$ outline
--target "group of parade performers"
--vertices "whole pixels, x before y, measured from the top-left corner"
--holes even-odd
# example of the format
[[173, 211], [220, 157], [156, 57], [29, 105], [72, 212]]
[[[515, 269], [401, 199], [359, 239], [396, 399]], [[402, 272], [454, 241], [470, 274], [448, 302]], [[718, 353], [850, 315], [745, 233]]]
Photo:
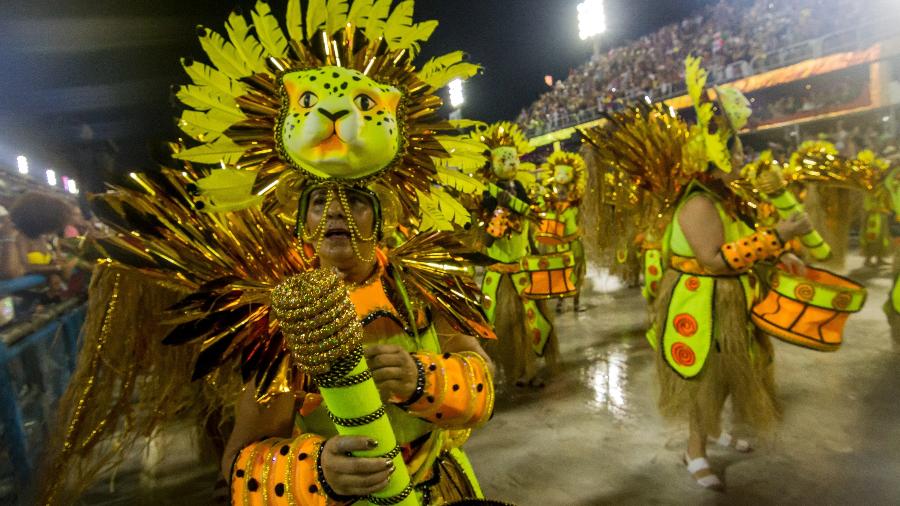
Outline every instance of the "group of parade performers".
[[[557, 149], [540, 160], [516, 124], [442, 119], [439, 91], [452, 80], [472, 77], [480, 70], [458, 51], [415, 65], [414, 60], [438, 22], [412, 22], [412, 2], [335, 2], [290, 0], [282, 18], [261, 0], [249, 14], [232, 13], [222, 35], [205, 27], [198, 31], [209, 61], [183, 60], [191, 84], [179, 87], [181, 140], [172, 144], [172, 165], [145, 172], [92, 199], [96, 213], [114, 233], [85, 239], [81, 254], [96, 261], [77, 372], [60, 404], [60, 418], [48, 446], [39, 500], [50, 505], [67, 501], [121, 461], [126, 451], [170, 424], [195, 422], [216, 459], [233, 504], [444, 504], [485, 499], [462, 446], [471, 433], [492, 417], [495, 395], [544, 385], [561, 366], [554, 318], [571, 298], [576, 312], [587, 265], [583, 243], [605, 222], [619, 226], [617, 262], [636, 262], [642, 272], [663, 413], [687, 421], [690, 430], [683, 462], [700, 487], [723, 488], [705, 457], [708, 442], [748, 452], [752, 445], [722, 429], [722, 407], [729, 397], [740, 421], [764, 430], [778, 419], [770, 335], [822, 352], [837, 350], [846, 316], [862, 307], [866, 290], [852, 281], [804, 263], [828, 258], [828, 248], [800, 203], [808, 193], [832, 183], [869, 192], [872, 213], [898, 209], [900, 173], [875, 157], [844, 160], [825, 143], [806, 144], [790, 161], [765, 155], [746, 166], [739, 133], [748, 121], [750, 103], [735, 89], [705, 87], [706, 75], [698, 59], [688, 58], [685, 70], [697, 120], [689, 122], [662, 104], [630, 104], [581, 134], [583, 155]], [[895, 285], [887, 313], [900, 314], [900, 295]]]

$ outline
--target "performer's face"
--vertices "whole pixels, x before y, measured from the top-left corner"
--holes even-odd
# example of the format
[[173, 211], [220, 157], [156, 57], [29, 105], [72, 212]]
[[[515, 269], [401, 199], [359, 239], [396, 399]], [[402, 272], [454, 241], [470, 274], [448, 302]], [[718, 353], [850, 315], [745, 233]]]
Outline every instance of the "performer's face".
[[[338, 189], [330, 187], [313, 190], [309, 197], [305, 223], [307, 234], [313, 234], [311, 242], [318, 256], [330, 264], [358, 261], [360, 256], [369, 257], [375, 245], [375, 219], [374, 204], [369, 196], [361, 192], [350, 189], [341, 189], [346, 198], [341, 198]], [[356, 250], [352, 247], [355, 240]]]

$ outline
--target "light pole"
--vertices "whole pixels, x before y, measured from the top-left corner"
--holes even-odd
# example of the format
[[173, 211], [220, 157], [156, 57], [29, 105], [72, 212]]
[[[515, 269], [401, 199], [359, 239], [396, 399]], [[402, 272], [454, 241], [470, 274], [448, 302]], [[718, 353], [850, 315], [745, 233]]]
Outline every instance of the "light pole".
[[460, 79], [455, 79], [449, 83], [448, 87], [450, 104], [453, 109], [450, 115], [450, 120], [457, 120], [462, 119], [462, 112], [461, 108], [465, 100], [463, 90], [463, 81]]
[[593, 37], [593, 46], [595, 58], [600, 56], [600, 35], [606, 31], [606, 18], [603, 0], [585, 0], [577, 5], [579, 36], [581, 40], [586, 40]]

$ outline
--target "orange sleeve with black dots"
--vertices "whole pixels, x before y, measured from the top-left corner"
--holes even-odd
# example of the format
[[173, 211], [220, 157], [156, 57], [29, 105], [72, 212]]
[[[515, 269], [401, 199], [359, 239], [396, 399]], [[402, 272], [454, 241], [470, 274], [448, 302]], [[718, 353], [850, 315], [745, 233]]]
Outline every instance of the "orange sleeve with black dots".
[[724, 244], [720, 249], [720, 253], [727, 264], [735, 271], [745, 271], [752, 267], [756, 262], [778, 257], [784, 250], [784, 245], [773, 228], [761, 228], [755, 233], [732, 242]]
[[472, 428], [479, 426], [488, 420], [493, 413], [494, 393], [491, 373], [484, 359], [476, 353], [472, 352], [436, 354], [425, 352], [416, 352], [415, 357], [423, 364], [426, 377], [424, 395], [407, 408], [410, 414], [427, 420], [443, 428], [455, 429]]
[[323, 506], [334, 503], [330, 502], [319, 480], [316, 464], [318, 454], [324, 441], [322, 437], [311, 434], [305, 434], [292, 439], [271, 438], [249, 445], [242, 449], [235, 461], [231, 473], [231, 490], [232, 504], [236, 506]]

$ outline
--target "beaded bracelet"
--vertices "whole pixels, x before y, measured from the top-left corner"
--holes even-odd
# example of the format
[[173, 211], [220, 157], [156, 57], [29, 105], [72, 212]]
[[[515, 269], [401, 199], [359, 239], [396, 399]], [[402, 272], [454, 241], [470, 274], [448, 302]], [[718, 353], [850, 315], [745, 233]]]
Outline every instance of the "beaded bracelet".
[[358, 499], [356, 496], [343, 496], [335, 492], [327, 482], [325, 477], [323, 468], [321, 462], [322, 453], [326, 442], [322, 442], [318, 447], [315, 457], [315, 463], [317, 476], [317, 480], [321, 489], [329, 499], [343, 503], [350, 503]]
[[424, 364], [419, 358], [414, 355], [411, 355], [416, 365], [417, 371], [417, 378], [415, 390], [411, 396], [405, 401], [396, 404], [399, 407], [405, 409], [415, 403], [425, 395], [426, 375]]

